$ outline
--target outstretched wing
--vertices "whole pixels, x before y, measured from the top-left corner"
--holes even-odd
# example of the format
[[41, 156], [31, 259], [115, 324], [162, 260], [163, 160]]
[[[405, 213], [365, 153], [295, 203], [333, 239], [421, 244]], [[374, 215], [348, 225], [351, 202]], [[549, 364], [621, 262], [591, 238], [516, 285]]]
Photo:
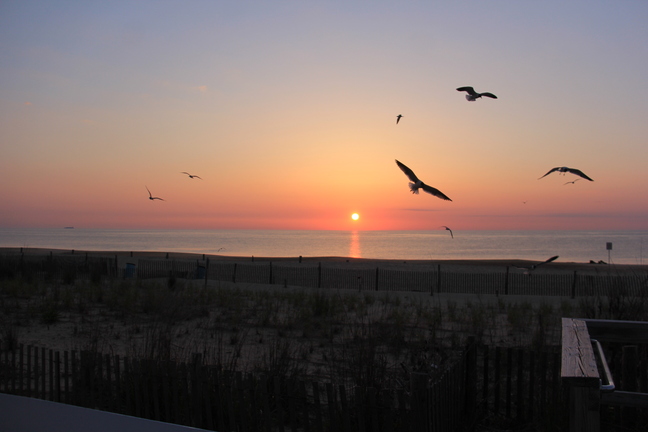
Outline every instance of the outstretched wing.
[[460, 91], [465, 91], [469, 93], [470, 95], [474, 95], [475, 96], [479, 94], [472, 88], [474, 87], [467, 86], [465, 87], [460, 87], [455, 90]]
[[554, 256], [550, 258], [543, 262], [541, 262], [533, 266], [533, 268], [535, 268], [543, 264], [549, 263], [557, 259], [560, 256]]
[[497, 95], [496, 97], [494, 94], [487, 92], [481, 93], [482, 96], [491, 97], [489, 98], [497, 99]]
[[411, 181], [415, 183], [419, 181], [419, 180], [412, 170], [397, 160], [396, 161], [396, 162], [398, 166], [405, 174], [410, 180]]
[[551, 173], [560, 169], [560, 167], [556, 167], [552, 169], [546, 173], [546, 174], [539, 178], [540, 179], [550, 174]]
[[590, 181], [594, 181], [591, 178], [586, 175], [581, 171], [577, 169], [572, 168], [568, 168], [568, 170], [567, 171], [574, 174], [579, 176]]
[[421, 187], [424, 191], [437, 197], [444, 200], [451, 201], [453, 201], [452, 200], [440, 191], [437, 189], [425, 184], [426, 183], [421, 183]]
[[152, 195], [150, 191], [147, 186], [145, 186], [149, 194], [149, 197], [152, 198]]

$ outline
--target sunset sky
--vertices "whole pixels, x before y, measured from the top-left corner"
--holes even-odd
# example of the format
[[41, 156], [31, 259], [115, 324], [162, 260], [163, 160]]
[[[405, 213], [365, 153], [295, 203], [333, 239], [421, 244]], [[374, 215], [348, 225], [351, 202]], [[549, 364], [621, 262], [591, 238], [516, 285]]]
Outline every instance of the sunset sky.
[[[648, 1], [482, 1], [430, 2], [361, 1], [60, 1], [2, 0], [0, 10], [0, 227], [329, 229], [340, 230], [426, 230], [449, 224], [454, 229], [648, 229]], [[441, 190], [452, 202], [426, 194], [412, 195], [395, 159], [409, 166], [424, 182]], [[564, 184], [577, 176], [554, 174], [537, 179], [557, 165], [579, 168], [595, 180]], [[499, 96], [470, 102], [456, 88], [464, 85]], [[167, 201], [149, 201], [146, 187]], [[191, 180], [183, 171], [203, 177]]]

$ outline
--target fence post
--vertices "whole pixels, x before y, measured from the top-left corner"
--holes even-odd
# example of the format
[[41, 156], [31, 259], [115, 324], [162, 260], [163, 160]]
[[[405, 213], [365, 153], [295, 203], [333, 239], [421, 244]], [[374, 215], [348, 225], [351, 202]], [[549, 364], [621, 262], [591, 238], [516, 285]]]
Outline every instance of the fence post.
[[207, 258], [205, 264], [205, 277], [204, 286], [207, 287], [208, 278], [209, 272], [209, 266], [210, 262], [209, 258]]
[[318, 271], [317, 276], [318, 274], [318, 280], [317, 287], [320, 288], [321, 288], [321, 270], [322, 270], [321, 266], [321, 262], [319, 262], [318, 265]]
[[439, 263], [437, 266], [437, 292], [440, 293], [441, 293], [441, 267]]
[[427, 387], [428, 375], [421, 373], [410, 373], [410, 391], [411, 389], [410, 403], [412, 411], [412, 426], [411, 430], [415, 432], [426, 432], [429, 430], [428, 413], [428, 406], [429, 408]]
[[509, 272], [510, 268], [507, 264], [506, 268], [505, 277], [504, 294], [507, 295], [509, 294]]
[[574, 299], [575, 299], [576, 293], [576, 285], [577, 275], [577, 271], [574, 271], [574, 273], [571, 290], [571, 298]]
[[375, 291], [378, 291], [379, 289], [379, 267], [376, 268], [375, 279]]
[[273, 282], [273, 269], [272, 262], [270, 262], [269, 265], [269, 282], [267, 283], [272, 284]]
[[232, 280], [233, 283], [236, 283], [236, 277], [237, 263], [234, 263], [234, 267], [233, 271]]
[[[622, 372], [621, 383], [623, 391], [631, 392], [635, 392], [638, 390], [637, 381], [637, 366], [639, 362], [638, 351], [638, 347], [635, 345], [627, 345], [622, 347]], [[621, 413], [622, 425], [630, 430], [638, 426], [637, 419], [637, 408], [633, 407], [623, 407]]]

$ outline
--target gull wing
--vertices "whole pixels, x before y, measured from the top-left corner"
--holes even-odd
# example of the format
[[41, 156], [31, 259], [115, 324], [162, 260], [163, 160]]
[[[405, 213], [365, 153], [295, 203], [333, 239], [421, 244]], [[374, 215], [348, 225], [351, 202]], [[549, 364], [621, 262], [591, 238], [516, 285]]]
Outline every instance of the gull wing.
[[482, 96], [491, 97], [489, 98], [497, 99], [497, 95], [496, 97], [494, 94], [487, 92], [481, 93]]
[[465, 87], [460, 87], [455, 90], [460, 91], [465, 91], [472, 95], [478, 95], [478, 94], [474, 89], [473, 87], [467, 86]]
[[410, 180], [411, 181], [415, 183], [420, 181], [411, 169], [397, 160], [395, 160], [398, 166], [405, 174]]
[[149, 198], [150, 196], [152, 199], [152, 195], [150, 191], [147, 186], [145, 186], [149, 194]]
[[551, 173], [556, 171], [560, 169], [560, 167], [556, 167], [552, 169], [547, 172], [546, 174], [539, 178], [539, 179], [543, 178]]
[[558, 256], [554, 256], [544, 261], [539, 263], [531, 267], [534, 269], [543, 264], [550, 263], [560, 257]]
[[590, 181], [594, 181], [586, 175], [581, 171], [577, 169], [572, 168], [568, 168], [568, 172], [572, 173]]
[[426, 183], [421, 183], [421, 187], [424, 191], [437, 197], [444, 200], [451, 201], [453, 201], [452, 200], [440, 191], [437, 189], [425, 184]]

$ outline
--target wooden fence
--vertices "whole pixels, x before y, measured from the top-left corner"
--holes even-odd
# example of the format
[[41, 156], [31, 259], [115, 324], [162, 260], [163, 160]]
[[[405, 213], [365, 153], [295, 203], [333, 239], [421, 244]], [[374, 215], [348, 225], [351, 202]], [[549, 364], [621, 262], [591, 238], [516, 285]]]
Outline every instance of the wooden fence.
[[621, 292], [630, 296], [646, 295], [648, 287], [648, 276], [643, 274], [631, 275], [611, 275], [549, 274], [540, 273], [532, 275], [510, 272], [508, 267], [503, 267], [503, 272], [455, 272], [442, 270], [440, 264], [428, 269], [397, 270], [380, 268], [342, 268], [321, 263], [314, 264], [285, 262], [241, 262], [204, 260], [140, 259], [121, 268], [117, 267], [117, 257], [90, 257], [86, 254], [35, 256], [13, 254], [15, 255], [0, 255], [0, 275], [10, 276], [19, 274], [39, 277], [71, 279], [78, 277], [97, 278], [101, 277], [164, 278], [198, 279], [206, 281], [227, 281], [241, 283], [273, 284], [317, 288], [344, 289], [363, 291], [408, 291], [433, 293], [460, 293], [506, 295], [545, 295], [569, 297], [607, 295], [613, 292]]
[[205, 364], [197, 354], [191, 364], [136, 359], [86, 352], [60, 352], [20, 345], [15, 351], [6, 351], [0, 355], [0, 392], [44, 399], [168, 422], [215, 430], [268, 431], [302, 430], [307, 431], [446, 431], [471, 429], [476, 423], [515, 426], [536, 422], [560, 422], [562, 403], [560, 388], [559, 353], [535, 353], [520, 349], [480, 346], [470, 344], [457, 361], [432, 380], [427, 374], [411, 373], [409, 382], [397, 389], [380, 389], [368, 387], [355, 387], [224, 370]]

